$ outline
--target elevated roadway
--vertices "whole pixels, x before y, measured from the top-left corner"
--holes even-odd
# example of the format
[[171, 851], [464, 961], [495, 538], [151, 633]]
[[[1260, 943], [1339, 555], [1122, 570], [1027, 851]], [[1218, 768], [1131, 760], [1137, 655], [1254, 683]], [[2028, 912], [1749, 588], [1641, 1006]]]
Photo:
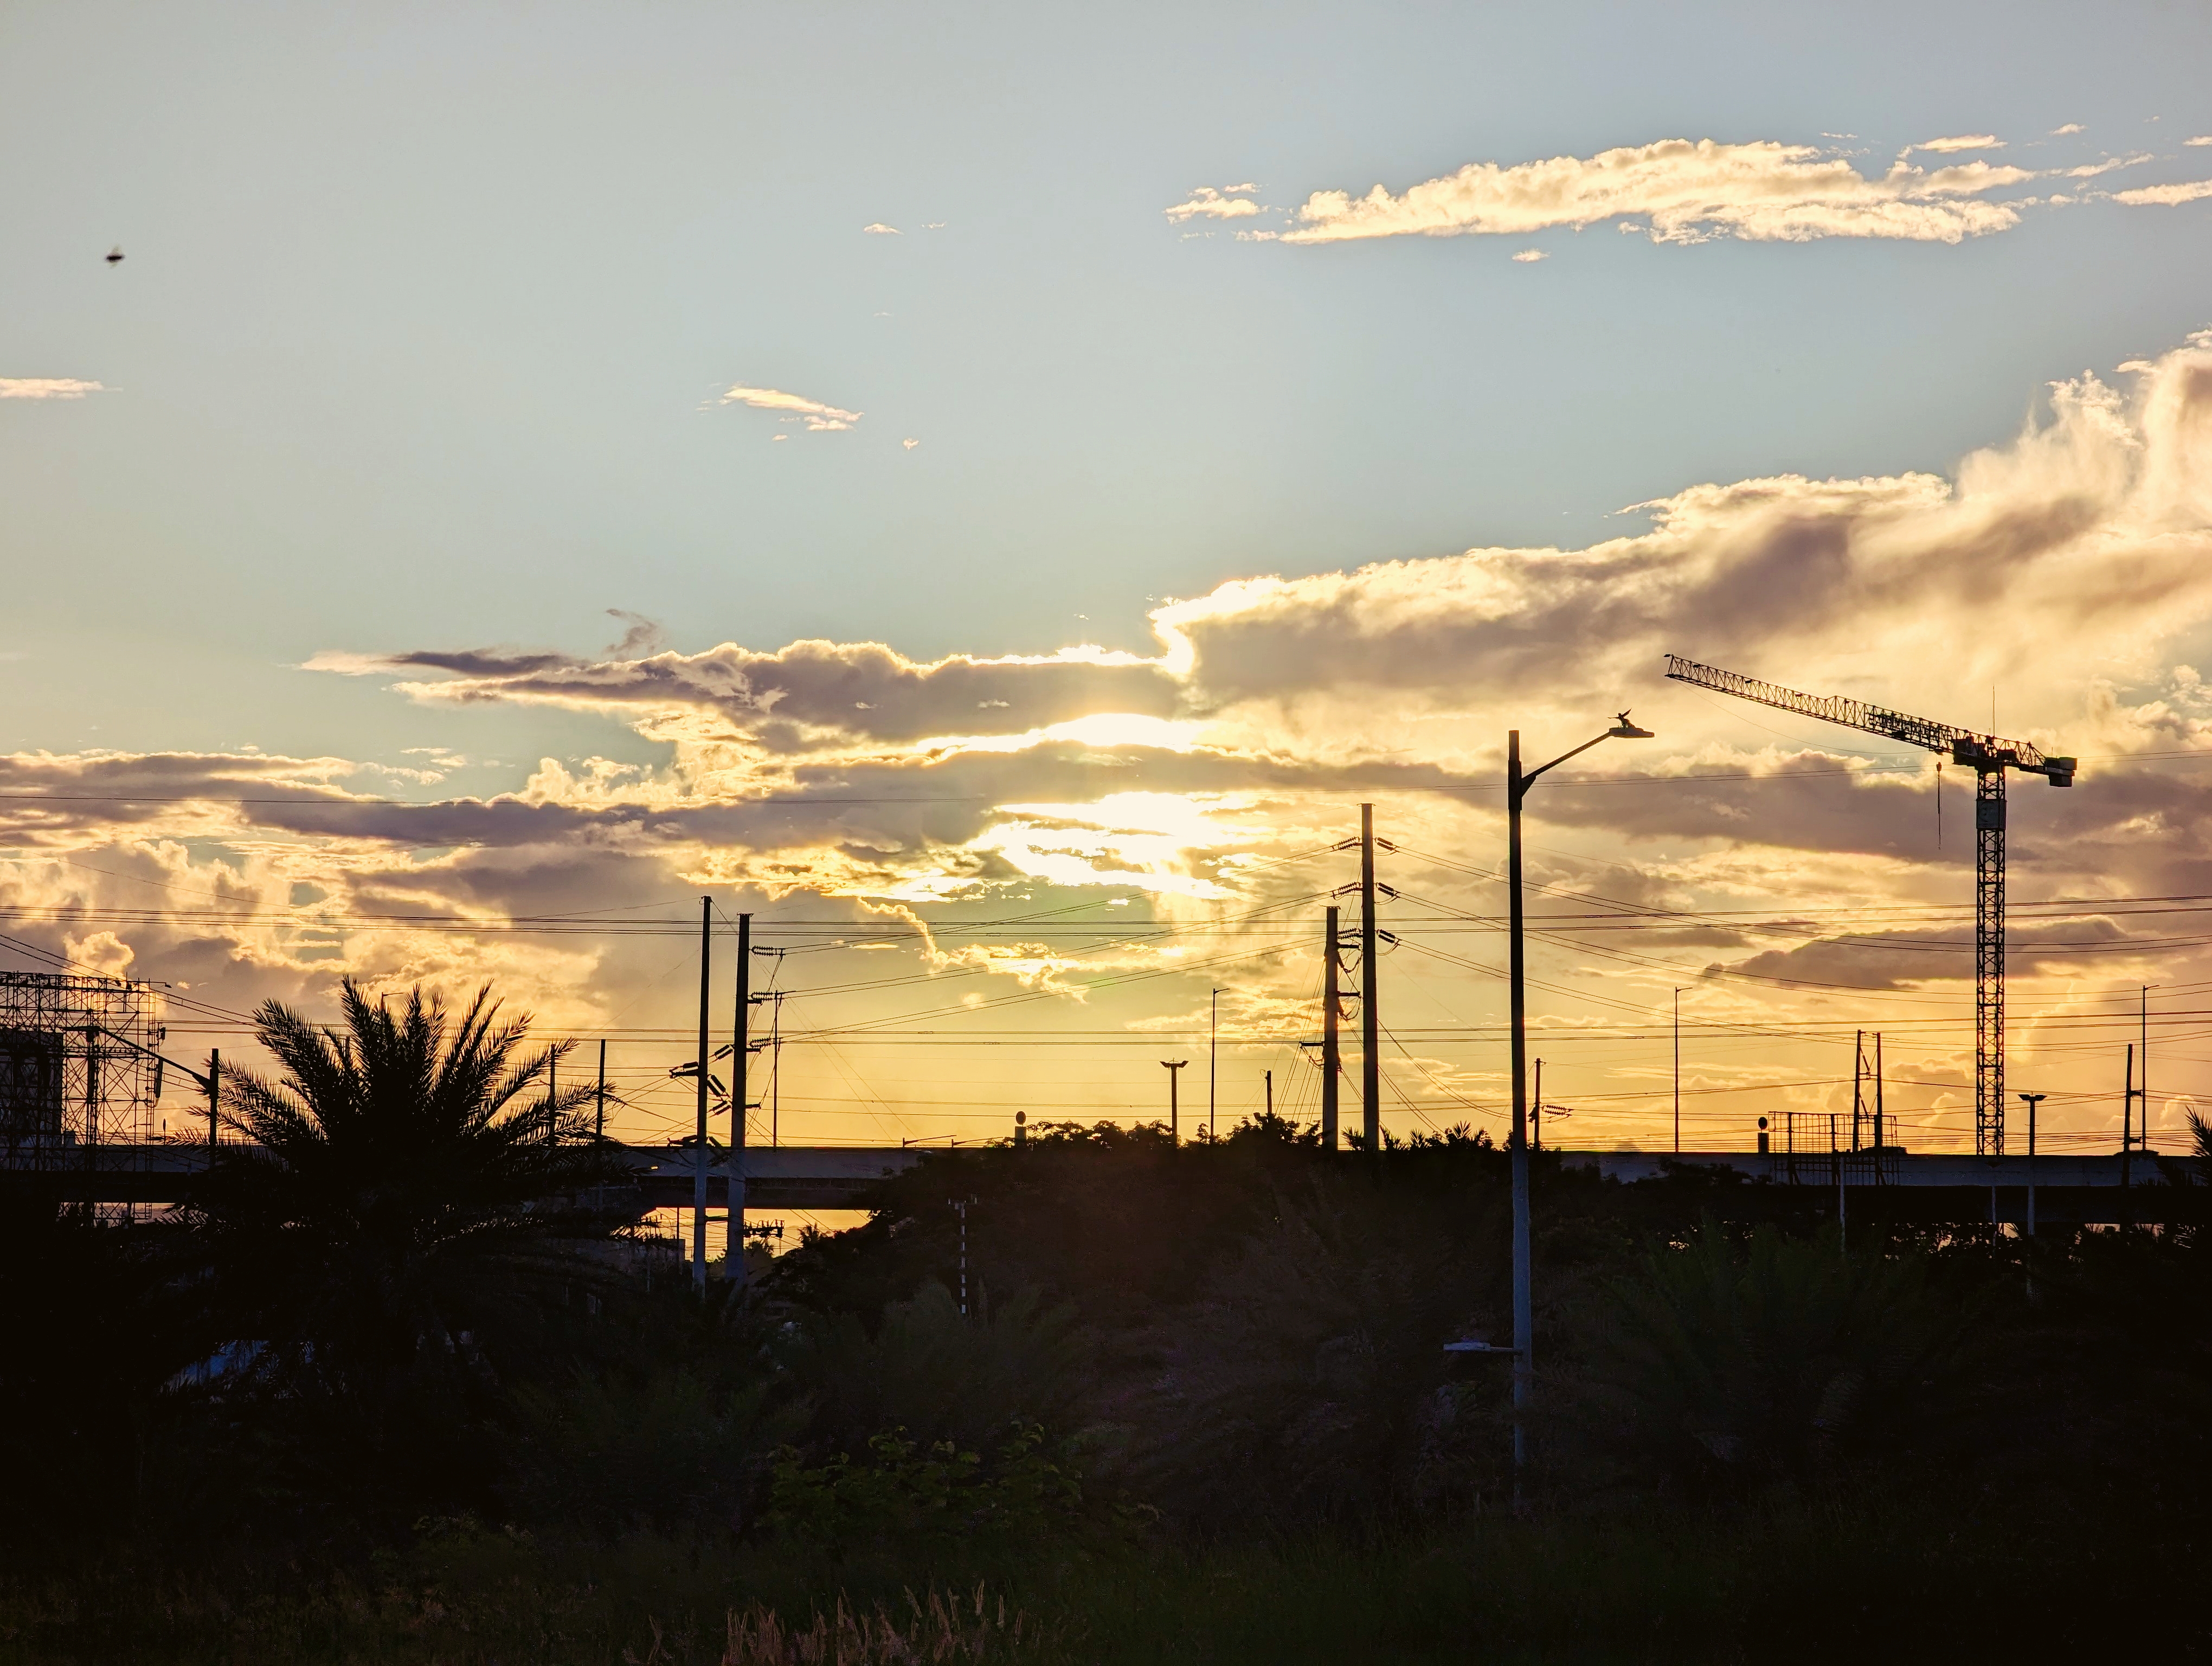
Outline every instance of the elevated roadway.
[[[1539, 1158], [1626, 1184], [1662, 1178], [1674, 1167], [1740, 1176], [1745, 1183], [1848, 1192], [1847, 1211], [1931, 1221], [2024, 1221], [2032, 1169], [2039, 1219], [2051, 1223], [2191, 1220], [2212, 1216], [2212, 1189], [2189, 1183], [2191, 1170], [2181, 1160], [2142, 1153], [1978, 1156], [1969, 1153], [1917, 1153], [1887, 1146], [1877, 1152], [1805, 1154], [1705, 1151], [1682, 1152], [1547, 1151]], [[173, 1201], [208, 1161], [205, 1145], [182, 1142], [64, 1148], [43, 1153], [38, 1161], [0, 1152], [0, 1184], [48, 1186], [72, 1201], [157, 1203]], [[876, 1187], [944, 1147], [797, 1146], [749, 1148], [744, 1158], [749, 1211], [865, 1207]], [[640, 1211], [689, 1207], [694, 1195], [694, 1159], [689, 1147], [626, 1146], [617, 1148], [630, 1175], [629, 1202]], [[710, 1207], [722, 1207], [726, 1171], [719, 1159], [710, 1169]]]

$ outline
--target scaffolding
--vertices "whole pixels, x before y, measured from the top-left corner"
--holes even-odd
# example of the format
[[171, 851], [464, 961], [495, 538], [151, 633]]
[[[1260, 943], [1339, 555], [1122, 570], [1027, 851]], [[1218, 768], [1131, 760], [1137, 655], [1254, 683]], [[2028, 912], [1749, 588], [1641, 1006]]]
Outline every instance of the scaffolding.
[[1892, 1184], [1896, 1183], [1904, 1147], [1891, 1144], [1861, 1144], [1860, 1134], [1866, 1123], [1857, 1113], [1784, 1110], [1782, 1149], [1771, 1154], [1773, 1173], [1786, 1183], [1829, 1186]]
[[135, 981], [67, 974], [0, 971], [0, 1166], [13, 1170], [54, 1167], [87, 1147], [143, 1146], [156, 1133], [161, 1067], [151, 1053], [161, 1042], [159, 986]]

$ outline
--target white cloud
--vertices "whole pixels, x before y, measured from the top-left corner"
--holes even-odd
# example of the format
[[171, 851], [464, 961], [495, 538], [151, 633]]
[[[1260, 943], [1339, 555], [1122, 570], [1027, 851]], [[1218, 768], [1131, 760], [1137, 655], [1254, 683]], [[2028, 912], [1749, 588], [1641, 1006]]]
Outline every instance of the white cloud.
[[2136, 166], [2153, 159], [2150, 153], [2137, 153], [2128, 156], [2108, 158], [2102, 161], [2063, 170], [2058, 177], [2071, 178], [2092, 178], [2121, 168]]
[[917, 447], [921, 442], [916, 438], [908, 437], [901, 441], [903, 449], [911, 450]]
[[1990, 192], [2034, 178], [2030, 171], [1977, 161], [1926, 170], [1899, 161], [1880, 177], [1863, 177], [1850, 161], [1809, 146], [1669, 140], [1608, 150], [1586, 159], [1564, 156], [1507, 167], [1480, 162], [1395, 195], [1380, 184], [1358, 199], [1343, 192], [1316, 192], [1299, 208], [1290, 230], [1250, 234], [1302, 244], [1405, 235], [1514, 234], [1618, 220], [1661, 242], [1692, 243], [1717, 237], [1787, 241], [1855, 237], [1952, 242], [2016, 225], [2019, 211], [2008, 204], [1983, 200]]
[[2212, 135], [2191, 137], [2184, 142], [2185, 146], [2193, 148], [2212, 146]]
[[2080, 133], [2085, 131], [2083, 125], [2079, 123], [2067, 123], [2050, 131], [2052, 136], [2069, 136]]
[[2004, 148], [2004, 142], [1992, 135], [1983, 134], [1940, 137], [1908, 148], [1907, 155], [1915, 150], [1941, 154]]
[[877, 235], [903, 235], [898, 228], [880, 222], [870, 223], [862, 228], [865, 234]]
[[733, 386], [720, 398], [721, 404], [740, 404], [751, 408], [781, 413], [784, 421], [801, 421], [808, 431], [835, 431], [848, 429], [860, 421], [863, 413], [845, 410], [776, 389]]
[[1172, 222], [1183, 223], [1195, 218], [1234, 219], [1257, 216], [1260, 207], [1250, 197], [1255, 187], [1249, 184], [1219, 188], [1203, 186], [1196, 188], [1188, 200], [1163, 210]]
[[1540, 261], [1548, 258], [1548, 252], [1539, 248], [1531, 247], [1516, 252], [1510, 258], [1516, 263], [1533, 263]]
[[61, 378], [0, 378], [0, 399], [77, 399], [92, 392], [106, 391], [100, 381]]
[[2212, 179], [2191, 182], [2183, 182], [2133, 189], [2113, 193], [2112, 200], [2129, 205], [2179, 205], [2212, 197]]

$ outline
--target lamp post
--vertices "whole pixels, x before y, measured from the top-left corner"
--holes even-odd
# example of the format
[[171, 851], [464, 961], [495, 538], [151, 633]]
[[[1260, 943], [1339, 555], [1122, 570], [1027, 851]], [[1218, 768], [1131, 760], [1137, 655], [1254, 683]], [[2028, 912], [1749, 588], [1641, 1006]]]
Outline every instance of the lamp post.
[[1535, 781], [1553, 768], [1608, 739], [1650, 739], [1651, 733], [1633, 725], [1623, 711], [1613, 727], [1534, 770], [1522, 771], [1518, 730], [1510, 732], [1508, 764], [1510, 1046], [1512, 1116], [1509, 1143], [1511, 1164], [1514, 1368], [1513, 1462], [1517, 1472], [1525, 1463], [1523, 1413], [1533, 1386], [1528, 1099], [1526, 1073], [1524, 937], [1521, 818], [1522, 801]]

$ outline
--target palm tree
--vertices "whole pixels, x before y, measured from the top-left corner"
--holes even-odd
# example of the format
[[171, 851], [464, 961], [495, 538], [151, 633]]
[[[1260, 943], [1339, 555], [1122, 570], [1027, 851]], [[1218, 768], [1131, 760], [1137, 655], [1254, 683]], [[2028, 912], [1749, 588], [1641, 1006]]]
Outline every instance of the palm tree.
[[616, 1223], [586, 1200], [617, 1174], [583, 1111], [591, 1089], [550, 1090], [551, 1072], [568, 1043], [523, 1055], [528, 1018], [503, 1020], [487, 985], [456, 1019], [437, 994], [414, 988], [398, 1010], [347, 980], [340, 1025], [325, 1029], [273, 1000], [256, 1012], [256, 1034], [282, 1067], [274, 1081], [243, 1071], [225, 1078], [222, 1119], [246, 1143], [225, 1145], [182, 1213], [203, 1252], [223, 1323], [252, 1356], [252, 1381], [287, 1401], [336, 1401], [348, 1408], [349, 1426], [377, 1445], [400, 1424], [447, 1426], [510, 1365], [527, 1363], [571, 1295], [597, 1274], [586, 1247]]

